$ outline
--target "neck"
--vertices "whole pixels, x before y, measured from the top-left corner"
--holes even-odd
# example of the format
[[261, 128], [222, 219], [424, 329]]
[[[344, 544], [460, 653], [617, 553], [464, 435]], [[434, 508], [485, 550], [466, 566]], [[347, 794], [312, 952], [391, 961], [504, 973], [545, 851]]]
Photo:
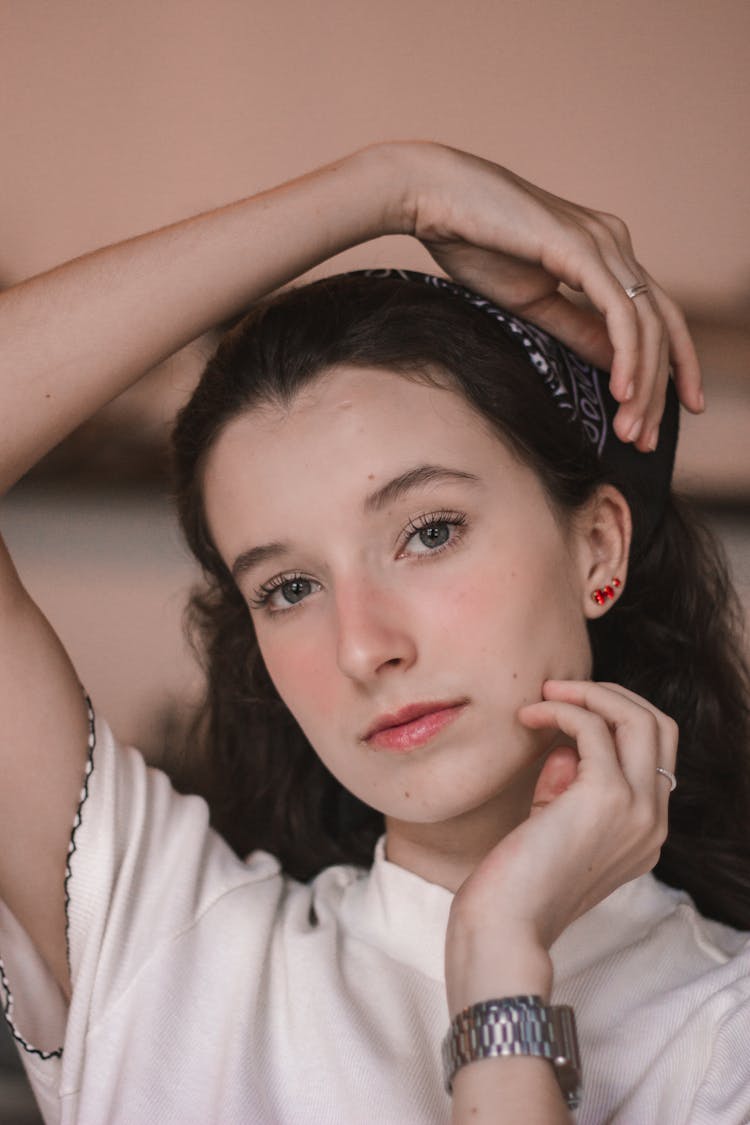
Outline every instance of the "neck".
[[505, 790], [480, 807], [446, 820], [433, 823], [409, 822], [386, 816], [386, 859], [418, 875], [455, 893], [487, 854], [509, 833], [529, 816], [537, 772], [532, 776], [523, 774], [513, 787]]

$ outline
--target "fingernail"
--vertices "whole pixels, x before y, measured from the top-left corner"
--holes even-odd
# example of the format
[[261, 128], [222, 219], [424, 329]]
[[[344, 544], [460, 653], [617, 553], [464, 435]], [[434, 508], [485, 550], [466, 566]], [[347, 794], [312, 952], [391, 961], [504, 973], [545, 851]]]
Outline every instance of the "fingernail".
[[622, 400], [623, 402], [627, 402], [631, 400], [634, 394], [634, 383], [631, 381], [628, 385]]
[[703, 393], [701, 390], [699, 397], [699, 409], [704, 412], [705, 409], [705, 398]]
[[659, 433], [659, 427], [657, 426], [650, 432], [647, 444], [649, 451], [653, 451], [657, 448]]
[[627, 435], [626, 440], [634, 442], [637, 440], [641, 432], [643, 423], [643, 419], [638, 419], [633, 425]]

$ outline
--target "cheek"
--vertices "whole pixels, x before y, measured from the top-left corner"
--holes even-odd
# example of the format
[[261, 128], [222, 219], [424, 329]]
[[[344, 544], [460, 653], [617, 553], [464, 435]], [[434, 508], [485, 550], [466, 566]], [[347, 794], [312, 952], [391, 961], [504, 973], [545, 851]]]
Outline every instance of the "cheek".
[[530, 617], [530, 604], [534, 599], [535, 577], [523, 574], [521, 568], [500, 564], [494, 559], [490, 558], [473, 566], [470, 571], [435, 592], [434, 604], [423, 606], [426, 616], [434, 621], [452, 647], [459, 646], [465, 651], [474, 651], [478, 655], [505, 652], [516, 647]]
[[520, 689], [523, 697], [538, 698], [541, 682], [548, 677], [566, 678], [584, 673], [588, 646], [585, 627], [563, 567], [541, 557], [541, 565], [529, 565], [529, 559], [501, 565], [491, 559], [473, 569], [470, 581], [444, 591], [433, 617], [436, 629], [435, 638], [444, 650], [460, 654], [460, 664], [492, 679], [493, 687], [503, 693], [505, 684], [515, 697]]
[[320, 644], [304, 643], [297, 637], [294, 644], [290, 644], [282, 639], [261, 645], [262, 654], [269, 674], [286, 705], [309, 736], [311, 732], [311, 720], [327, 722], [336, 714], [336, 684], [335, 669], [320, 659]]
[[472, 575], [471, 581], [451, 586], [437, 593], [434, 599], [422, 607], [425, 620], [433, 623], [439, 639], [448, 651], [459, 648], [476, 652], [480, 657], [487, 644], [497, 633], [494, 624], [500, 611], [500, 598], [489, 592], [492, 575], [489, 570], [485, 573], [476, 570]]

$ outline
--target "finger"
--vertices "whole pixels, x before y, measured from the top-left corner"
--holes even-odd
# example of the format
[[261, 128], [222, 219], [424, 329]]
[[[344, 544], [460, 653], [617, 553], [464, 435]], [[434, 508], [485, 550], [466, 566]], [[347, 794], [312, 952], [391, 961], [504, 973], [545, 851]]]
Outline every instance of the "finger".
[[[663, 413], [666, 384], [669, 373], [669, 349], [664, 345], [669, 335], [661, 307], [654, 294], [648, 291], [628, 296], [626, 287], [648, 283], [646, 272], [636, 259], [627, 225], [617, 216], [602, 212], [594, 212], [588, 218], [592, 231], [600, 246], [605, 263], [621, 285], [637, 316], [639, 339], [638, 363], [631, 397], [626, 394], [618, 401], [630, 403], [618, 412], [615, 421], [615, 431], [622, 440], [633, 440], [643, 452], [651, 447], [651, 439]], [[636, 437], [632, 434], [636, 423], [641, 423]]]
[[[647, 867], [637, 869], [637, 875], [654, 867], [668, 832], [668, 801], [664, 793], [664, 780], [656, 771], [657, 721], [646, 708], [638, 708], [629, 700], [620, 697], [620, 704], [627, 703], [631, 711], [641, 711], [640, 722], [630, 727], [614, 719], [611, 725], [600, 715], [568, 702], [547, 700], [522, 708], [518, 713], [519, 721], [533, 728], [552, 725], [575, 739], [580, 759], [577, 784], [559, 798], [561, 805], [576, 809], [583, 831], [596, 827], [616, 850], [625, 847], [622, 854], [632, 856], [635, 847], [640, 862], [647, 858]], [[643, 726], [643, 716], [653, 725], [649, 738], [636, 728]], [[642, 762], [648, 763], [641, 779]], [[544, 809], [537, 809], [535, 813], [544, 814]]]
[[[639, 330], [640, 348], [638, 369], [632, 398], [619, 409], [614, 421], [615, 431], [622, 440], [632, 440], [643, 452], [650, 448], [649, 439], [661, 420], [665, 398], [665, 390], [669, 372], [666, 328], [649, 294], [643, 293], [632, 299], [639, 317]], [[638, 431], [634, 433], [636, 422], [640, 425]]]
[[613, 351], [610, 386], [614, 397], [621, 402], [625, 400], [631, 383], [635, 383], [639, 374], [640, 334], [637, 314], [622, 285], [604, 260], [595, 238], [582, 228], [572, 228], [562, 242], [552, 246], [543, 246], [541, 260], [545, 269], [573, 288], [583, 292], [603, 316]]
[[614, 353], [605, 322], [600, 314], [589, 308], [575, 304], [557, 291], [539, 300], [529, 303], [517, 310], [522, 316], [561, 341], [585, 360], [604, 370], [610, 370]]
[[628, 297], [627, 287], [645, 283], [645, 272], [633, 255], [629, 234], [624, 223], [612, 216], [598, 214], [593, 218], [601, 240], [604, 260], [622, 288], [624, 298], [630, 303], [636, 318], [639, 346], [635, 375], [629, 392], [620, 397], [614, 393], [616, 388], [614, 377], [611, 386], [613, 394], [623, 404], [614, 419], [615, 434], [623, 441], [632, 441], [643, 451], [650, 449], [650, 439], [662, 416], [665, 398], [666, 383], [669, 373], [668, 350], [665, 346], [668, 334], [659, 305], [648, 290]]
[[659, 307], [667, 329], [669, 342], [669, 352], [673, 368], [673, 376], [679, 400], [690, 412], [699, 413], [705, 409], [701, 369], [696, 350], [682, 311], [666, 294], [656, 282], [644, 271], [654, 298]]
[[[639, 353], [639, 334], [636, 315], [622, 287], [603, 262], [594, 239], [579, 227], [564, 240], [543, 240], [540, 249], [541, 276], [549, 276], [551, 284], [538, 296], [524, 300], [522, 286], [520, 299], [509, 297], [507, 278], [501, 262], [493, 270], [492, 255], [485, 257], [477, 250], [468, 264], [455, 256], [446, 262], [436, 249], [426, 244], [435, 260], [460, 282], [474, 288], [509, 308], [559, 339], [590, 362], [612, 373], [610, 384], [614, 395], [621, 400], [625, 397], [631, 380], [629, 372], [636, 370]], [[554, 288], [560, 281], [577, 290], [584, 291], [598, 311], [576, 305]], [[479, 280], [474, 280], [477, 260], [482, 265]], [[539, 272], [535, 275], [535, 289], [539, 289]], [[534, 270], [539, 270], [539, 263], [534, 263]]]
[[[633, 392], [614, 417], [614, 430], [622, 441], [633, 440], [644, 452], [650, 448], [649, 439], [658, 427], [663, 413], [669, 372], [667, 338], [665, 329], [660, 320], [652, 319], [639, 330], [639, 355], [637, 363], [638, 373], [633, 384]], [[613, 351], [604, 320], [592, 310], [574, 305], [559, 292], [520, 310], [523, 315], [553, 335], [590, 362], [606, 370], [612, 365]], [[642, 418], [641, 430], [635, 438], [630, 437], [633, 425]]]
[[[597, 803], [614, 820], [624, 811], [635, 827], [654, 843], [662, 844], [668, 833], [668, 795], [662, 776], [657, 772], [660, 750], [660, 731], [652, 712], [601, 688], [601, 695], [610, 694], [599, 713], [567, 702], [547, 701], [533, 706], [534, 714], [519, 716], [524, 723], [531, 718], [531, 726], [542, 719], [541, 709], [550, 705], [560, 729], [569, 734], [576, 723], [580, 732], [576, 737], [581, 763], [579, 772], [582, 779], [591, 778], [604, 795]], [[588, 692], [588, 699], [595, 695], [597, 704], [601, 703], [600, 692]], [[567, 719], [571, 726], [564, 725]]]
[[558, 700], [545, 700], [522, 707], [518, 712], [518, 719], [524, 725], [532, 729], [555, 728], [574, 739], [580, 760], [579, 776], [590, 780], [613, 795], [627, 787], [614, 738], [604, 718], [580, 706]]
[[[679, 738], [679, 728], [676, 722], [644, 697], [619, 684], [601, 681], [600, 686], [650, 711], [659, 725], [660, 735], [658, 760], [656, 765], [675, 775], [677, 764]], [[671, 786], [663, 776], [657, 773], [656, 780], [655, 808], [662, 842], [667, 838], [669, 825], [669, 800], [672, 791]]]
[[548, 273], [536, 262], [526, 262], [495, 251], [484, 251], [472, 246], [463, 253], [460, 246], [452, 246], [450, 255], [446, 257], [445, 250], [425, 242], [425, 246], [435, 260], [455, 281], [472, 289], [525, 318], [560, 340], [587, 361], [608, 371], [612, 364], [613, 351], [604, 319], [596, 310], [575, 303], [558, 291], [559, 279]]
[[[645, 452], [663, 413], [666, 384], [669, 374], [668, 351], [664, 344], [668, 334], [659, 304], [648, 292], [629, 298], [625, 287], [643, 281], [645, 272], [626, 247], [621, 246], [604, 224], [598, 223], [581, 243], [579, 253], [585, 253], [577, 277], [577, 287], [582, 288], [603, 313], [607, 330], [614, 350], [611, 368], [610, 391], [622, 405], [615, 418], [615, 432], [622, 441], [633, 441]], [[606, 294], [598, 300], [595, 285], [606, 286]], [[554, 264], [543, 259], [544, 267], [554, 273]], [[548, 330], [556, 330], [550, 324]]]
[[[676, 762], [679, 737], [679, 727], [674, 720], [645, 697], [618, 683], [602, 681], [593, 681], [601, 687], [621, 696], [650, 711], [662, 729], [667, 753], [667, 761], [658, 762], [665, 768], [674, 769]], [[547, 680], [545, 684], [553, 685], [564, 684], [584, 684], [592, 681], [561, 681]]]
[[676, 759], [678, 736], [678, 728], [673, 720], [640, 696], [619, 686], [587, 681], [546, 681], [543, 687], [544, 698], [566, 699], [598, 714], [614, 727], [616, 744], [624, 772], [635, 793], [640, 794], [652, 792], [663, 793], [663, 789], [657, 791], [655, 784], [660, 778], [655, 772], [658, 765], [673, 772]]
[[537, 780], [532, 801], [530, 815], [533, 815], [553, 801], [569, 788], [577, 776], [579, 760], [576, 750], [569, 746], [555, 746], [548, 754]]
[[605, 263], [617, 280], [636, 315], [639, 340], [638, 361], [631, 394], [629, 388], [619, 388], [613, 374], [611, 389], [615, 398], [622, 402], [630, 402], [631, 406], [620, 414], [620, 424], [615, 430], [623, 440], [627, 440], [635, 422], [642, 418], [652, 404], [654, 397], [653, 388], [660, 383], [665, 386], [668, 370], [667, 356], [662, 354], [662, 340], [667, 332], [659, 306], [648, 291], [630, 298], [627, 293], [627, 287], [644, 282], [645, 272], [635, 256], [627, 225], [617, 216], [602, 212], [592, 212], [587, 220], [600, 249]]
[[[669, 364], [668, 339], [663, 325], [661, 325], [658, 340], [653, 341], [659, 354], [656, 362], [651, 365], [651, 376], [643, 379], [639, 387], [639, 394], [629, 406], [632, 410], [632, 416], [641, 420], [640, 431], [637, 438], [633, 439], [636, 447], [643, 452], [652, 452], [658, 443], [659, 429], [666, 401], [666, 390], [669, 377]], [[623, 429], [632, 429], [632, 422], [628, 417], [624, 417], [619, 421]], [[624, 412], [623, 407], [618, 415]]]

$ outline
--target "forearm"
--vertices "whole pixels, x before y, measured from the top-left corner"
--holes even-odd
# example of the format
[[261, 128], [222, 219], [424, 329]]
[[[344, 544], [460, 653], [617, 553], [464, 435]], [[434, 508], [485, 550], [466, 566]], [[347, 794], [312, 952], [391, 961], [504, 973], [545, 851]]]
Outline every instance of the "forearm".
[[382, 234], [405, 230], [411, 146], [374, 145], [270, 191], [89, 254], [12, 288], [0, 297], [0, 338], [3, 350], [0, 371], [0, 416], [5, 420], [0, 441], [0, 491], [5, 491], [34, 462], [89, 415], [138, 380], [148, 370], [212, 326], [242, 311], [253, 301], [342, 250]]
[[549, 1061], [539, 1058], [518, 1056], [487, 1059], [473, 1062], [461, 1068], [454, 1079], [452, 1101], [451, 1125], [517, 1125], [522, 1122], [526, 1125], [571, 1125], [574, 1119], [566, 1107]]
[[[452, 1125], [515, 1125], [520, 1121], [533, 1125], [570, 1125], [572, 1119], [566, 1107], [550, 1061], [543, 1058], [505, 1056], [471, 1062], [461, 1067], [453, 1079]], [[539, 995], [545, 1004], [549, 1003], [553, 977], [551, 961], [546, 951], [532, 947], [511, 937], [492, 943], [495, 949], [489, 950], [485, 935], [477, 940], [471, 930], [462, 931], [454, 920], [446, 953], [446, 976], [449, 1009], [451, 1020], [462, 1009], [480, 1001], [523, 995]]]

